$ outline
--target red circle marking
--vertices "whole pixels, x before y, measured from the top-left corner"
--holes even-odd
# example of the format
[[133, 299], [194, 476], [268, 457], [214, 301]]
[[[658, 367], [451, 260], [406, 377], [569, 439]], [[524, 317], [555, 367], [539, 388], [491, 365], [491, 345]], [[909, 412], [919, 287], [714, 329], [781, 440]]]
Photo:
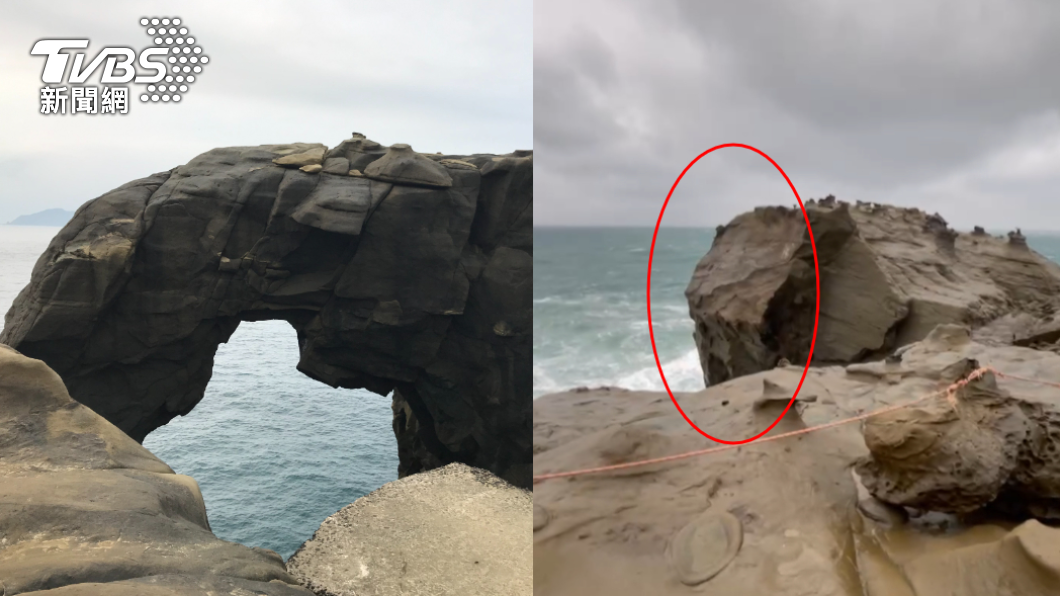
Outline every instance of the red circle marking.
[[[792, 406], [803, 384], [811, 362], [818, 329], [820, 299], [820, 278], [817, 252], [808, 216], [796, 189], [787, 175], [777, 163], [762, 151], [749, 145], [737, 143], [727, 143], [710, 148], [699, 155], [688, 164], [674, 182], [664, 202], [657, 221], [652, 239], [647, 276], [647, 309], [650, 337], [655, 360], [664, 385], [674, 405], [687, 422], [702, 435], [718, 443], [733, 445], [749, 443], [763, 436], [775, 427]], [[698, 427], [689, 417], [678, 403], [665, 377], [656, 345], [651, 315], [651, 277], [653, 256], [658, 232], [668, 203], [681, 180], [691, 167], [703, 157], [716, 150], [727, 147], [738, 147], [750, 150], [764, 157], [780, 172], [791, 189], [803, 213], [808, 230], [814, 260], [816, 292], [815, 301], [815, 318], [810, 350], [799, 384], [784, 410], [770, 426], [755, 436], [739, 441], [729, 441], [713, 437]]]

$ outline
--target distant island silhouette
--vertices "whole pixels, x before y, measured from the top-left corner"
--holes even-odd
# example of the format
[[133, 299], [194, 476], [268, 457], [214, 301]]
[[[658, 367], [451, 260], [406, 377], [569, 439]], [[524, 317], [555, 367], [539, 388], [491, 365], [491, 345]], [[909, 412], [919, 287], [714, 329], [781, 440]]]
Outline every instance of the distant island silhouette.
[[20, 216], [8, 223], [8, 225], [35, 226], [53, 226], [60, 227], [66, 225], [74, 215], [74, 211], [67, 210], [59, 208], [52, 208], [32, 214]]

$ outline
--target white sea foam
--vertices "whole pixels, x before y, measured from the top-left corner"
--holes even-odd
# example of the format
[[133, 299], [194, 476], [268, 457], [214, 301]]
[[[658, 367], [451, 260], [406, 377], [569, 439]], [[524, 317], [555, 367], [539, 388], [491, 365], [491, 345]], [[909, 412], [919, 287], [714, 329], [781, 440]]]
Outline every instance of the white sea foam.
[[[698, 352], [694, 349], [675, 359], [663, 363], [662, 368], [666, 376], [667, 381], [672, 391], [698, 391], [704, 389], [703, 373], [701, 367]], [[657, 366], [644, 368], [619, 378], [614, 384], [620, 387], [637, 390], [663, 391], [665, 388]]]
[[544, 367], [535, 363], [533, 366], [533, 395], [535, 399], [543, 395], [560, 391], [564, 389], [547, 373]]
[[[592, 387], [609, 386], [645, 391], [661, 391], [665, 390], [658, 368], [650, 358], [650, 353], [648, 358], [639, 360], [643, 363], [651, 363], [626, 374], [620, 374], [621, 368], [613, 361], [600, 361], [586, 363], [573, 370], [569, 360], [557, 358], [534, 364], [533, 369], [534, 377], [533, 395], [535, 399], [543, 395], [570, 390], [580, 386]], [[690, 392], [704, 389], [704, 381], [697, 350], [693, 349], [679, 357], [663, 363], [663, 370], [672, 391]], [[574, 383], [558, 381], [549, 374], [549, 370], [554, 370], [560, 374], [566, 371], [573, 382], [573, 375], [580, 370], [581, 374]], [[584, 374], [591, 369], [596, 374]], [[564, 371], [563, 364], [568, 365]]]

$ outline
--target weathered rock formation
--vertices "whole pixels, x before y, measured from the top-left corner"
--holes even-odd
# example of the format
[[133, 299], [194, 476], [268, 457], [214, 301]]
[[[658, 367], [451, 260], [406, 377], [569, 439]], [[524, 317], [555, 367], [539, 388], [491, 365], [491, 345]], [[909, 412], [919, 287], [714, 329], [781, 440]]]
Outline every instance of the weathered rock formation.
[[[1038, 506], [1060, 492], [1055, 455], [1059, 441], [1052, 419], [1060, 404], [1056, 387], [1002, 376], [974, 383], [958, 395], [955, 413], [944, 398], [869, 420], [865, 427], [852, 423], [766, 443], [757, 441], [727, 451], [653, 465], [535, 484], [534, 591], [555, 596], [595, 593], [677, 595], [694, 590], [720, 594], [872, 596], [998, 595], [1043, 596], [1060, 593], [1060, 530], [1027, 516], [1051, 512], [1045, 507], [998, 512], [987, 506], [967, 515], [946, 514], [932, 508], [969, 510], [989, 498], [994, 483], [1015, 491]], [[847, 418], [944, 389], [975, 361], [1015, 376], [1060, 384], [1060, 356], [1052, 352], [976, 342], [965, 327], [941, 326], [891, 361], [815, 367], [807, 375], [798, 403], [768, 436]], [[608, 388], [544, 396], [534, 401], [534, 473], [539, 474], [595, 467], [713, 447], [678, 415], [666, 394]], [[788, 366], [740, 377], [698, 392], [675, 395], [687, 414], [706, 432], [729, 441], [756, 435], [776, 418], [798, 384], [803, 367]], [[911, 483], [934, 477], [950, 483], [926, 481], [917, 508], [904, 509], [880, 501], [902, 493], [883, 485], [897, 476]], [[878, 455], [886, 455], [888, 466], [878, 476], [863, 467]]]
[[521, 596], [531, 594], [534, 572], [532, 564], [531, 517], [532, 498], [528, 491], [510, 486], [489, 473], [457, 463], [392, 482], [358, 500], [326, 519], [314, 535], [288, 560], [288, 569], [301, 583], [321, 596], [400, 596], [408, 594], [429, 594], [439, 596]]
[[[1060, 321], [1053, 318], [1060, 300], [1060, 266], [1029, 249], [1017, 230], [1008, 240], [979, 233], [965, 234], [950, 230], [942, 217], [917, 210], [867, 203], [853, 205], [830, 198], [807, 201], [806, 208], [814, 236], [820, 268], [820, 319], [813, 364], [848, 363], [881, 357], [924, 336], [938, 324], [956, 323], [972, 326], [978, 338], [993, 344], [1060, 340]], [[706, 377], [713, 383], [772, 368], [781, 357], [803, 365], [809, 353], [814, 320], [816, 278], [809, 235], [801, 209], [763, 207], [742, 215], [720, 229], [708, 254], [700, 261], [686, 292], [690, 313], [696, 324], [695, 338]]]
[[72, 596], [206, 596], [212, 594], [264, 594], [270, 596], [310, 596], [286, 570], [282, 559], [273, 551], [247, 547], [217, 539], [210, 530], [202, 496], [194, 479], [179, 475], [112, 424], [70, 398], [60, 377], [41, 361], [28, 358], [0, 344], [0, 595], [37, 594]]
[[[1020, 399], [999, 388], [995, 376], [988, 373], [956, 391], [954, 403], [936, 402], [920, 407], [895, 411], [872, 418], [865, 422], [864, 437], [871, 454], [858, 463], [857, 472], [868, 491], [883, 502], [905, 507], [950, 513], [968, 513], [988, 507], [1019, 516], [1060, 520], [1060, 408], [1056, 403]], [[949, 377], [962, 378], [979, 367], [978, 361], [969, 360], [956, 363]]]
[[530, 466], [533, 152], [469, 156], [419, 155], [404, 144], [386, 148], [356, 133], [335, 148], [306, 144], [214, 149], [177, 168], [128, 183], [82, 206], [39, 259], [30, 282], [9, 311], [0, 341], [45, 362], [61, 375], [71, 395], [138, 441], [174, 417], [189, 412], [203, 396], [217, 346], [228, 339], [242, 320], [283, 319], [296, 328], [301, 354], [298, 370], [330, 385], [393, 394], [402, 475], [455, 461], [486, 469], [515, 484], [528, 487]]

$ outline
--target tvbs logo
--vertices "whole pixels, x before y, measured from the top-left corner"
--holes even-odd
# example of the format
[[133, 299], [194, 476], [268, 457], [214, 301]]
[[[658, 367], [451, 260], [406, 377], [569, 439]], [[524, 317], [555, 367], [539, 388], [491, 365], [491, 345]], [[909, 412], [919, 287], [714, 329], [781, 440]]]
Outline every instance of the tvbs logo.
[[[69, 51], [89, 48], [90, 39], [42, 39], [35, 43], [29, 54], [46, 58], [41, 80], [47, 85], [41, 89], [41, 114], [127, 114], [129, 106], [129, 89], [118, 85], [132, 83], [146, 86], [138, 97], [143, 102], [179, 102], [209, 60], [178, 18], [145, 18], [139, 20], [155, 44], [137, 52], [127, 47], [103, 47], [87, 65], [85, 52], [74, 52], [71, 67]], [[99, 70], [101, 87], [82, 85]], [[61, 86], [66, 81], [70, 86]]]

